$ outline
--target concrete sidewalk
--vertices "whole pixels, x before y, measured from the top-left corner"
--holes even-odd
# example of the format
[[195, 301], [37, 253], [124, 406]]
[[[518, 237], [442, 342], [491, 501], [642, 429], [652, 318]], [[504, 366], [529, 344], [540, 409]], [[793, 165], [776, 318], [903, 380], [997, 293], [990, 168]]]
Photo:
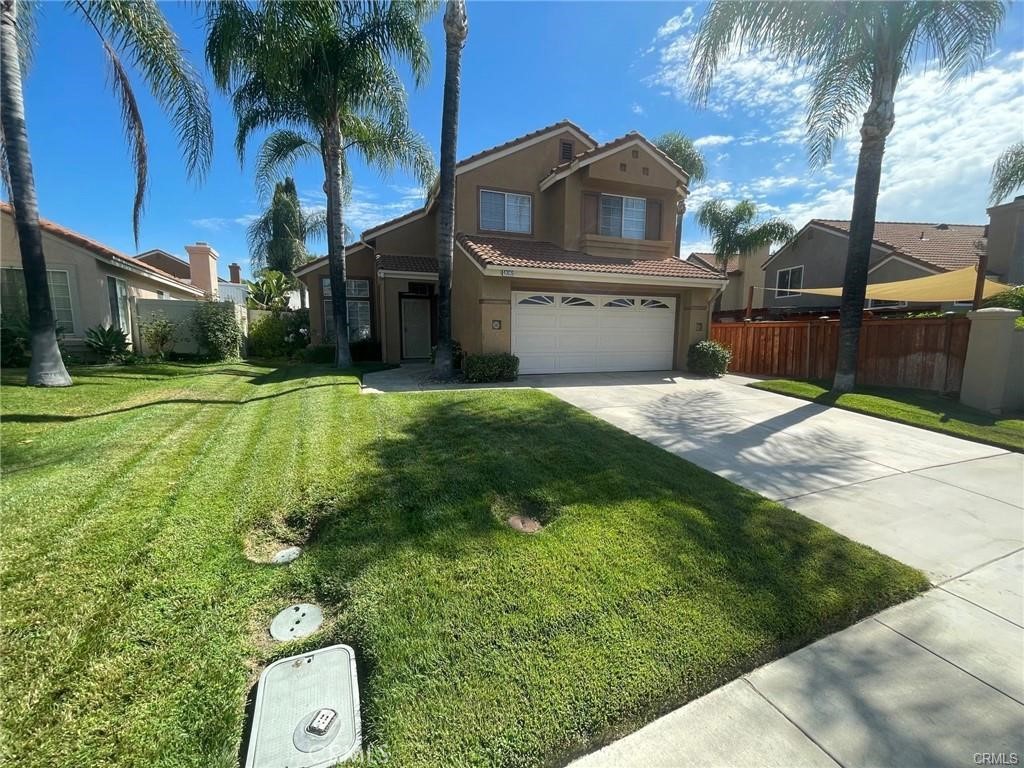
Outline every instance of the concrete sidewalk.
[[952, 437], [744, 387], [738, 378], [711, 381], [661, 373], [522, 377], [524, 381], [739, 484], [779, 501], [857, 540], [926, 572], [936, 588], [754, 671], [573, 764], [573, 768], [679, 766], [973, 766], [1002, 754], [1003, 764], [1024, 759], [1024, 456]]

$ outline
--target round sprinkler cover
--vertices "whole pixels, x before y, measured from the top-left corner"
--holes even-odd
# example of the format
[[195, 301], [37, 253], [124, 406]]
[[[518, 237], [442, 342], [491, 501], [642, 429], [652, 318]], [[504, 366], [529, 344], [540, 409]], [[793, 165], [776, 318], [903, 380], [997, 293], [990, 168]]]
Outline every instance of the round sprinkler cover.
[[354, 651], [347, 645], [337, 645], [283, 659], [268, 666], [259, 679], [245, 768], [281, 768], [286, 765], [307, 768], [328, 768], [359, 753], [361, 746], [361, 728], [358, 683]]
[[286, 564], [290, 563], [299, 557], [303, 550], [297, 546], [293, 546], [277, 551], [270, 561], [274, 564]]
[[270, 633], [273, 638], [279, 641], [286, 641], [306, 637], [319, 629], [323, 622], [323, 613], [319, 606], [309, 603], [300, 603], [291, 605], [276, 615], [270, 624]]

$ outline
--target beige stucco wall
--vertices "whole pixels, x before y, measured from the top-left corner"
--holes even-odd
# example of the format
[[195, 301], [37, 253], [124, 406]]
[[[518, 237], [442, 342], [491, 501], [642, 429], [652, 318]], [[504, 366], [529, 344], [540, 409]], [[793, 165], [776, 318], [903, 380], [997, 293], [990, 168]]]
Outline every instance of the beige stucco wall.
[[1015, 319], [1021, 315], [1020, 311], [1003, 308], [990, 308], [968, 313], [971, 325], [959, 400], [964, 404], [985, 411], [997, 413], [1024, 408], [1024, 331], [1015, 329]]
[[1024, 196], [1020, 196], [1010, 202], [988, 209], [990, 220], [987, 248], [988, 254], [987, 272], [997, 276], [1000, 281], [1013, 285], [1024, 284]]
[[[378, 337], [379, 319], [377, 305], [376, 273], [374, 268], [375, 258], [371, 250], [361, 245], [346, 251], [346, 273], [349, 279], [365, 279], [370, 281], [371, 320], [371, 333], [374, 338]], [[323, 293], [320, 280], [329, 277], [329, 266], [325, 260], [317, 269], [298, 278], [307, 286], [310, 316], [310, 340], [313, 345], [324, 344], [324, 324]]]
[[410, 282], [432, 283], [436, 296], [437, 279], [427, 276], [413, 278], [397, 277], [390, 277], [385, 275], [379, 279], [380, 284], [379, 299], [381, 303], [384, 322], [379, 337], [382, 343], [382, 357], [386, 362], [397, 363], [402, 360], [401, 318], [400, 306], [401, 295], [408, 292]]
[[[750, 286], [759, 287], [763, 285], [763, 274], [761, 266], [768, 258], [768, 245], [760, 249], [739, 255], [737, 263], [737, 271], [730, 274], [728, 284], [720, 299], [717, 303], [717, 308], [721, 311], [732, 311], [746, 308]], [[763, 292], [755, 290], [753, 307], [757, 308], [761, 306]]]
[[[118, 267], [99, 260], [92, 252], [44, 230], [42, 234], [44, 256], [48, 270], [64, 271], [68, 273], [74, 327], [65, 330], [65, 338], [73, 342], [83, 339], [87, 329], [100, 325], [109, 326], [112, 322], [106, 278], [112, 276], [126, 281], [130, 298], [156, 298], [161, 291], [166, 299], [193, 299], [198, 298], [186, 290], [162, 283], [128, 269]], [[16, 231], [12, 217], [4, 212], [0, 217], [0, 267], [21, 269], [21, 260]]]

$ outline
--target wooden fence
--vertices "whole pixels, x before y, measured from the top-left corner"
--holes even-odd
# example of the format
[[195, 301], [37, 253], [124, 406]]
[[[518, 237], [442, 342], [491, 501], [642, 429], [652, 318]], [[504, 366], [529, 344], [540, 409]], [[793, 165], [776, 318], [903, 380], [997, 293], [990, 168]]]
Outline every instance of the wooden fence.
[[[971, 322], [964, 317], [910, 319], [870, 319], [863, 322], [860, 340], [857, 383], [867, 385], [917, 388], [943, 392], [957, 392], [960, 388]], [[830, 379], [834, 376], [839, 334], [838, 320], [810, 320], [770, 322], [716, 323], [711, 324], [711, 338], [730, 348], [733, 354], [730, 372], [793, 378]]]

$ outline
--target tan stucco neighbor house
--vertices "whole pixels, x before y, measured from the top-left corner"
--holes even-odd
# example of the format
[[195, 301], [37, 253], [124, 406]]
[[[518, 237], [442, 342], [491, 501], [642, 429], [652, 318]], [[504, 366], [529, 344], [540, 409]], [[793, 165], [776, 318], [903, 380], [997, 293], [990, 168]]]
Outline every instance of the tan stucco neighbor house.
[[[641, 134], [633, 132], [601, 144], [571, 121], [562, 121], [463, 159], [456, 166], [456, 239], [453, 263], [453, 334], [467, 353], [510, 352], [519, 356], [521, 373], [682, 369], [689, 344], [707, 336], [711, 305], [726, 279], [714, 270], [674, 257], [675, 206], [687, 196], [688, 175]], [[436, 338], [435, 304], [437, 291], [436, 202], [431, 196], [423, 207], [367, 230], [347, 253], [350, 338], [371, 338], [380, 342], [384, 360], [393, 362], [428, 358]], [[324, 257], [296, 272], [309, 288], [313, 342], [322, 343], [332, 338], [327, 261]]]
[[[119, 326], [132, 338], [136, 329], [133, 316], [132, 299], [196, 300], [212, 297], [211, 286], [216, 286], [216, 251], [204, 243], [188, 246], [193, 278], [183, 279], [145, 260], [123, 254], [95, 240], [48, 220], [40, 219], [52, 307], [68, 348], [75, 349], [83, 347], [86, 330], [96, 326]], [[0, 202], [0, 308], [6, 315], [25, 310], [25, 288], [17, 235], [10, 204]]]
[[[990, 255], [988, 273], [994, 279], [1003, 281], [1008, 277], [1001, 265], [999, 243], [988, 243], [988, 227], [984, 225], [878, 221], [876, 225], [869, 263], [868, 284], [877, 284], [918, 278], [978, 265], [981, 251], [988, 248]], [[840, 298], [808, 294], [793, 293], [793, 289], [842, 286], [848, 245], [849, 221], [812, 218], [796, 236], [763, 263], [764, 292], [756, 291], [755, 305], [777, 310], [810, 311], [834, 309], [839, 306]], [[906, 303], [881, 303], [868, 301], [867, 309], [896, 309], [908, 307]], [[970, 308], [970, 300], [941, 306], [944, 310]]]

